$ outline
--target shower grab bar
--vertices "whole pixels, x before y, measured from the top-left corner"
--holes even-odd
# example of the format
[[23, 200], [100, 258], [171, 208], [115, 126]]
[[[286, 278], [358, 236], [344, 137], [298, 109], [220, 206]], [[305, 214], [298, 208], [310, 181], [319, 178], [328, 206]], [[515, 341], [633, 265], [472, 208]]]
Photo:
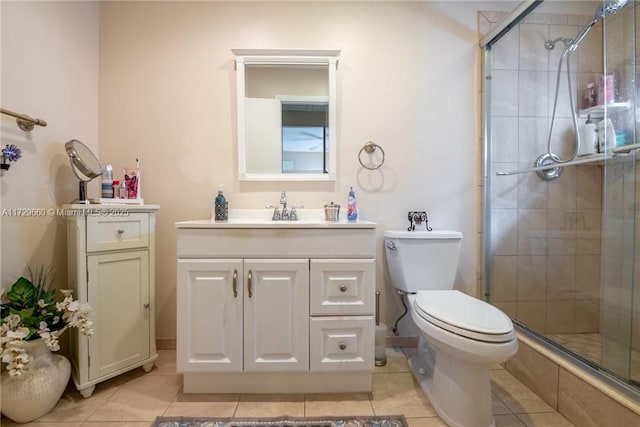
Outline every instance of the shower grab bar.
[[41, 119], [33, 118], [29, 116], [22, 114], [16, 113], [12, 111], [6, 109], [0, 108], [0, 113], [11, 116], [15, 118], [18, 126], [21, 130], [26, 131], [32, 131], [35, 125], [43, 126], [47, 126], [47, 122]]
[[618, 154], [627, 154], [633, 151], [640, 149], [640, 143], [636, 143], [614, 148], [610, 153], [605, 153], [590, 155], [587, 157], [563, 163], [552, 163], [547, 165], [525, 169], [505, 172], [496, 172], [496, 176], [506, 176], [525, 173], [541, 171], [575, 165], [593, 163], [611, 158]]

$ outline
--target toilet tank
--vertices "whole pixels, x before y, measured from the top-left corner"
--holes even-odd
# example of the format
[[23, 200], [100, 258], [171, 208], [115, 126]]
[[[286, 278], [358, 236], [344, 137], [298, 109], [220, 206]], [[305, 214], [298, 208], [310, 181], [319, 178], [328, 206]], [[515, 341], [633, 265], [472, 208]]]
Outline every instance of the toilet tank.
[[462, 233], [455, 231], [419, 231], [385, 230], [383, 234], [387, 266], [393, 286], [401, 291], [412, 293], [421, 290], [442, 290], [453, 289], [456, 274], [459, 261]]

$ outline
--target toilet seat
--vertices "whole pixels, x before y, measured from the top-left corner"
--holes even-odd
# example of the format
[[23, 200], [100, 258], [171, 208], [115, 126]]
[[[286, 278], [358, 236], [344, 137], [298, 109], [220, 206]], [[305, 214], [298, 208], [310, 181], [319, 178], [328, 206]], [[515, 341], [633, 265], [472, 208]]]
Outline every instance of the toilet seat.
[[414, 306], [417, 314], [426, 321], [449, 332], [474, 340], [490, 343], [502, 343], [510, 341], [516, 337], [510, 318], [497, 308], [485, 302], [467, 295], [456, 290], [435, 290], [431, 291], [417, 291]]

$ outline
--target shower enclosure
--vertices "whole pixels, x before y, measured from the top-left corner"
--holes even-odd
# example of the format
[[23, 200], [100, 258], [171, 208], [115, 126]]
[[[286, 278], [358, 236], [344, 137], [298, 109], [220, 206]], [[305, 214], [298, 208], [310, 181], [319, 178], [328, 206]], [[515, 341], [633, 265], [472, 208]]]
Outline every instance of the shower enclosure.
[[[640, 387], [640, 283], [640, 247], [637, 150], [640, 107], [637, 102], [638, 82], [636, 27], [636, 1], [524, 1], [513, 13], [480, 12], [480, 29], [482, 33], [484, 88], [484, 184], [483, 283], [486, 299], [507, 313], [524, 333], [533, 334], [568, 355], [631, 386]], [[589, 145], [594, 127], [599, 146]], [[584, 127], [588, 117], [595, 126]]]

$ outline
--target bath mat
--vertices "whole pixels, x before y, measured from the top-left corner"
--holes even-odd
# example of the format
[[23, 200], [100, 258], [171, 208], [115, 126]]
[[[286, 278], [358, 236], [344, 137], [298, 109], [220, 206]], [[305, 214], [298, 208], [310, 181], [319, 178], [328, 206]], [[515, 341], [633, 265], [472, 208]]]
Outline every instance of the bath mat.
[[403, 415], [395, 415], [393, 416], [368, 417], [360, 416], [326, 417], [289, 417], [267, 418], [211, 418], [189, 417], [157, 417], [152, 427], [409, 427]]

